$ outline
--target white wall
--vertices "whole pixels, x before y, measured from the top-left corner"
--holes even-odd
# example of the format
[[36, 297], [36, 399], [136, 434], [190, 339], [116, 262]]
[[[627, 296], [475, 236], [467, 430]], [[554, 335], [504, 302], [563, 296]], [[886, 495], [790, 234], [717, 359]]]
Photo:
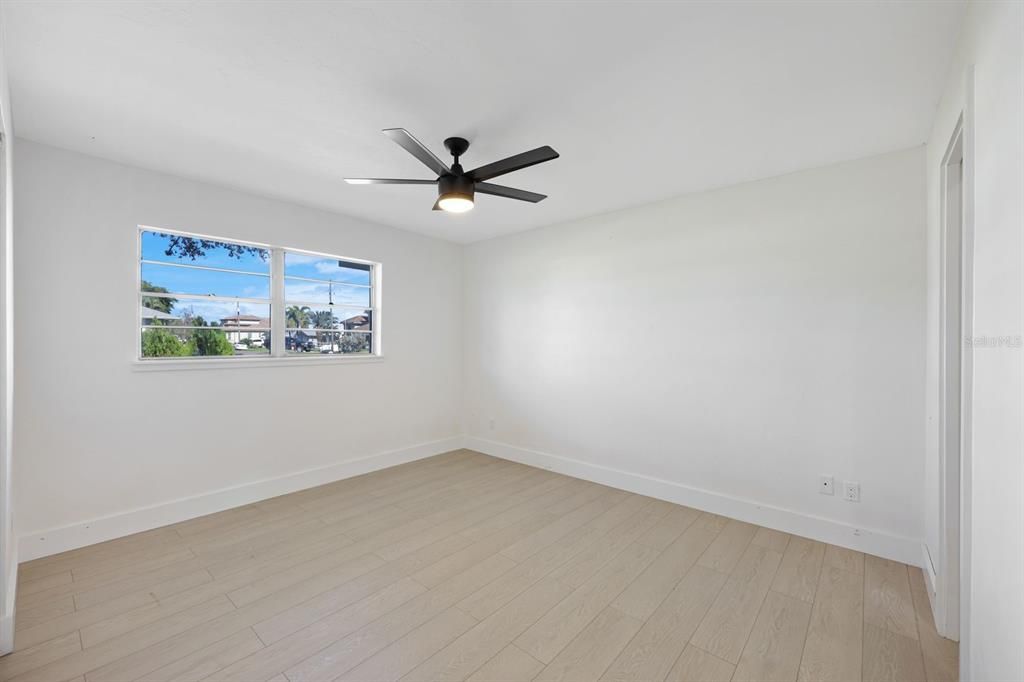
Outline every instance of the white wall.
[[[918, 148], [611, 213], [467, 247], [465, 269], [465, 409], [470, 445], [654, 492], [919, 564], [922, 518], [925, 256], [924, 149]], [[860, 482], [862, 501], [857, 504], [817, 493], [820, 473]]]
[[2, 158], [0, 162], [0, 275], [0, 655], [13, 650], [13, 624], [15, 589], [17, 568], [17, 544], [13, 526], [12, 501], [12, 429], [14, 368], [13, 359], [13, 268], [12, 233], [13, 125], [6, 65], [5, 47], [6, 41], [2, 6], [0, 6], [0, 131], [3, 135]]
[[[973, 66], [974, 81], [973, 106], [973, 178], [974, 232], [974, 300], [973, 335], [976, 339], [1021, 338], [1024, 300], [1024, 206], [1022, 202], [1024, 172], [1024, 5], [1018, 2], [975, 2], [970, 6], [928, 147], [929, 231], [929, 349], [930, 366], [937, 365], [939, 202], [939, 164], [955, 122], [967, 104], [966, 73]], [[1022, 347], [1013, 342], [973, 347], [973, 406], [970, 479], [973, 495], [965, 510], [970, 536], [970, 561], [960, 568], [968, 591], [962, 606], [970, 604], [969, 619], [961, 626], [961, 680], [1024, 680], [1024, 507], [1021, 496], [1024, 480]], [[928, 458], [930, 471], [937, 457], [937, 384], [931, 383], [928, 390]], [[935, 477], [930, 475], [927, 502], [930, 519], [937, 515]]]
[[[460, 435], [461, 351], [461, 251], [455, 245], [358, 220], [125, 166], [21, 140], [17, 141], [16, 298], [17, 359], [15, 493], [16, 523], [29, 557], [53, 551], [52, 537], [95, 540], [83, 522], [272, 478], [428, 443], [411, 455], [432, 454], [430, 443]], [[374, 260], [383, 263], [384, 361], [359, 364], [152, 372], [132, 371], [136, 344], [136, 227], [138, 223]], [[134, 528], [115, 519], [98, 525], [119, 534]], [[168, 522], [168, 515], [141, 514], [144, 523]], [[301, 476], [287, 484], [306, 487], [317, 477]], [[209, 507], [180, 505], [174, 509], [205, 512]], [[274, 485], [260, 485], [254, 492], [281, 492]], [[360, 467], [328, 470], [341, 477]], [[48, 532], [71, 525], [69, 532]]]

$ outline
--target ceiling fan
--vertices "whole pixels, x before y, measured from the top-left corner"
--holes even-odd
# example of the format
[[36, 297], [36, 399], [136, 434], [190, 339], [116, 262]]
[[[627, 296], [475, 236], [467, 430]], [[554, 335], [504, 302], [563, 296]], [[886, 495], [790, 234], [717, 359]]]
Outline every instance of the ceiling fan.
[[474, 193], [480, 193], [535, 203], [545, 199], [546, 195], [490, 183], [486, 180], [521, 169], [558, 158], [559, 154], [549, 146], [544, 146], [503, 159], [465, 172], [458, 160], [467, 150], [470, 142], [460, 137], [451, 137], [444, 140], [444, 145], [455, 159], [450, 168], [404, 128], [392, 128], [381, 131], [387, 136], [419, 160], [439, 177], [433, 180], [370, 178], [344, 178], [348, 184], [397, 184], [418, 185], [437, 184], [439, 196], [432, 209], [460, 213], [471, 210], [474, 205]]

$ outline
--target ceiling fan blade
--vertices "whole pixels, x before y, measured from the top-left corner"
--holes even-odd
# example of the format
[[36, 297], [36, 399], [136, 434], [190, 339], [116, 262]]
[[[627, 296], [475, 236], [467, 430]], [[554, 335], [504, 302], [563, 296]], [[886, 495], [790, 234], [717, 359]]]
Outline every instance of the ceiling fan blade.
[[476, 182], [474, 190], [478, 193], [486, 194], [529, 202], [536, 203], [541, 201], [546, 198], [546, 195], [504, 186], [483, 182]]
[[480, 167], [470, 171], [466, 175], [477, 181], [482, 181], [554, 159], [559, 158], [559, 154], [549, 146], [543, 146], [533, 150], [521, 153]]
[[437, 157], [424, 145], [403, 128], [392, 128], [381, 131], [393, 141], [402, 147], [439, 176], [450, 173], [449, 167]]
[[390, 184], [413, 185], [436, 185], [438, 180], [402, 179], [378, 178], [344, 178], [346, 183], [355, 185], [370, 184]]

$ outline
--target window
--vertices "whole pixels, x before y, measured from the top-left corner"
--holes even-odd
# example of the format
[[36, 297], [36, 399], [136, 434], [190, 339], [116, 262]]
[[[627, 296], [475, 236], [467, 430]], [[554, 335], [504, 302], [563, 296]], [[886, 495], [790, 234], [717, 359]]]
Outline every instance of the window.
[[284, 280], [286, 353], [298, 354], [316, 351], [323, 353], [372, 353], [373, 306], [372, 268], [370, 264], [285, 250], [284, 255]]
[[171, 232], [150, 228], [139, 228], [139, 310], [140, 330], [139, 357], [144, 360], [176, 358], [261, 358], [375, 355], [379, 353], [377, 326], [379, 265], [370, 262], [289, 249]]

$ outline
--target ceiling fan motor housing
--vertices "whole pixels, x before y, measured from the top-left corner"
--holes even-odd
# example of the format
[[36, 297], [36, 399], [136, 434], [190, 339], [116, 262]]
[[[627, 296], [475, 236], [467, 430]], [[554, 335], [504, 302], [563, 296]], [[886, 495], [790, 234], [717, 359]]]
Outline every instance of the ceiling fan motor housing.
[[438, 180], [439, 197], [458, 195], [473, 200], [474, 196], [474, 182], [466, 176], [461, 174], [455, 175], [447, 174], [441, 176]]

